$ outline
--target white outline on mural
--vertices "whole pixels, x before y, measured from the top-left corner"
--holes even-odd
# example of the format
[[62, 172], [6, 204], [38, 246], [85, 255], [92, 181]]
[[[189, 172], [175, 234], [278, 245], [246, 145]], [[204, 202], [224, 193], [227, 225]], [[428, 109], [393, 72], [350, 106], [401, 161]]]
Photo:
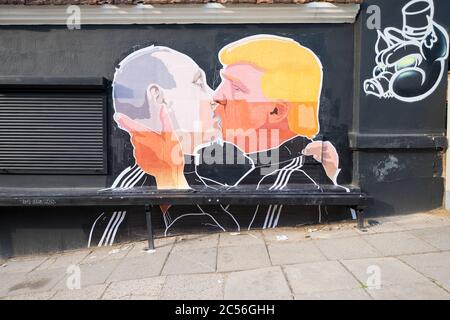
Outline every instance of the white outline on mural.
[[[120, 226], [124, 220], [126, 216], [126, 211], [114, 211], [112, 215], [109, 219], [108, 223], [97, 246], [99, 247], [104, 246], [109, 246], [113, 245], [116, 235]], [[102, 214], [100, 214], [94, 222], [90, 230], [88, 241], [88, 248], [91, 248], [92, 235], [97, 222], [101, 217], [105, 215], [104, 211]]]

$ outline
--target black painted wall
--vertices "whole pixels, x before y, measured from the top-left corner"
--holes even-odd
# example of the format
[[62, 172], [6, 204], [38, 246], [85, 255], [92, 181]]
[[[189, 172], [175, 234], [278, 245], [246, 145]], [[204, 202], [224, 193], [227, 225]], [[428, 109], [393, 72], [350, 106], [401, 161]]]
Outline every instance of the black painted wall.
[[[381, 10], [381, 29], [388, 27], [402, 28], [402, 8], [410, 1], [367, 0], [361, 7], [361, 11], [355, 29], [355, 82], [354, 119], [353, 132], [351, 133], [352, 147], [354, 151], [354, 171], [353, 180], [375, 198], [375, 204], [368, 210], [368, 214], [379, 215], [400, 214], [424, 211], [441, 207], [443, 202], [444, 190], [443, 165], [443, 154], [446, 148], [446, 102], [448, 59], [443, 78], [436, 90], [428, 98], [415, 102], [403, 102], [396, 99], [380, 99], [372, 95], [367, 95], [363, 89], [364, 79], [371, 78], [376, 54], [374, 49], [377, 38], [377, 30], [370, 30], [367, 26], [367, 21], [373, 13], [369, 8], [376, 4]], [[444, 27], [448, 33], [450, 21], [450, 2], [445, 0], [434, 0], [435, 10], [434, 21]]]

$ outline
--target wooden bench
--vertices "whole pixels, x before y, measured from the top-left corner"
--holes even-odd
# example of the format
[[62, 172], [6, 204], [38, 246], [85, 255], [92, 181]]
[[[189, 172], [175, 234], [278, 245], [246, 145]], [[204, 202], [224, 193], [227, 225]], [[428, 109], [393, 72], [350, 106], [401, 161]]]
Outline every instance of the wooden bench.
[[370, 203], [372, 199], [358, 188], [346, 185], [347, 190], [334, 186], [324, 186], [319, 190], [308, 185], [291, 185], [286, 190], [274, 192], [259, 191], [249, 187], [242, 187], [231, 190], [213, 190], [209, 189], [199, 190], [159, 190], [149, 187], [126, 189], [100, 189], [86, 188], [66, 189], [0, 188], [0, 207], [51, 207], [58, 206], [62, 207], [73, 206], [142, 206], [146, 216], [149, 249], [154, 249], [154, 239], [152, 221], [152, 207], [161, 205], [275, 205], [324, 206], [344, 206], [356, 210], [358, 228], [364, 228], [364, 210]]

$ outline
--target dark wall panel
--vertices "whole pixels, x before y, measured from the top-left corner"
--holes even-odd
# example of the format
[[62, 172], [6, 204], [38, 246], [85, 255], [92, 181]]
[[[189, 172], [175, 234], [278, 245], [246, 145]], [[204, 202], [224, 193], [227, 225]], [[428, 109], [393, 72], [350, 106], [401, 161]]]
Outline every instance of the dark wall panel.
[[[449, 1], [441, 0], [414, 2], [406, 0], [399, 1], [367, 0], [361, 7], [361, 11], [356, 27], [354, 131], [352, 135], [352, 147], [355, 151], [354, 158], [354, 181], [358, 181], [362, 188], [375, 197], [375, 204], [369, 209], [369, 213], [375, 215], [400, 214], [434, 209], [442, 206], [444, 189], [442, 168], [444, 152], [447, 146], [446, 138], [446, 99], [448, 59], [443, 58], [448, 50], [448, 38], [450, 5]], [[398, 62], [412, 54], [418, 54], [423, 61], [412, 67], [404, 89], [411, 95], [410, 100], [403, 97], [390, 96], [386, 98], [367, 93], [365, 81], [374, 77], [373, 71], [376, 66], [377, 46], [381, 53], [379, 62], [386, 62], [385, 58], [394, 51], [398, 54]], [[415, 27], [426, 27], [423, 36], [418, 36], [414, 39], [408, 36], [408, 31]], [[373, 26], [374, 16], [380, 12], [380, 29], [372, 29], [367, 26]], [[422, 86], [414, 77], [421, 69], [425, 75]], [[387, 46], [380, 34], [388, 39], [392, 35], [396, 35]], [[442, 77], [436, 81], [435, 76], [436, 70], [442, 73]], [[426, 41], [435, 54], [428, 55]], [[392, 80], [392, 87], [398, 85]], [[423, 13], [408, 14], [415, 11]]]

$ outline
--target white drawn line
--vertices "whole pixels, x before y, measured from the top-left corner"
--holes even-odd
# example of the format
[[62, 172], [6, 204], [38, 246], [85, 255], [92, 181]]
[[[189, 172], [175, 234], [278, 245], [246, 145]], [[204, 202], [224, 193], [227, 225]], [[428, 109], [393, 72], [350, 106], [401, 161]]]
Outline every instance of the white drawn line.
[[280, 205], [277, 215], [277, 216], [274, 222], [273, 227], [274, 228], [276, 228], [278, 226], [278, 222], [280, 217], [281, 211], [283, 207], [283, 205]]
[[112, 217], [110, 219], [106, 228], [98, 245], [98, 247], [101, 247], [103, 244], [104, 239], [106, 235], [113, 220], [114, 219], [115, 219], [117, 212], [114, 212]]
[[134, 178], [136, 174], [138, 174], [140, 170], [139, 166], [138, 168], [137, 166], [122, 182], [120, 185], [120, 188], [124, 188], [126, 184], [127, 184], [129, 180]]
[[272, 209], [272, 205], [269, 205], [266, 215], [265, 221], [264, 222], [263, 229], [266, 229], [268, 221], [268, 220], [270, 213], [269, 211]]
[[295, 168], [288, 170], [290, 171], [287, 176], [282, 186], [280, 186], [275, 190], [280, 190], [284, 189], [287, 185], [290, 179], [290, 178], [294, 172], [295, 172], [299, 169], [303, 167], [303, 165], [301, 164]]
[[238, 232], [242, 231], [241, 230], [240, 226], [238, 222], [233, 215], [234, 214], [232, 214], [226, 209], [230, 206], [228, 205], [225, 209], [220, 203], [220, 207], [233, 219], [236, 224], [238, 228]]
[[141, 172], [137, 178], [129, 183], [127, 187], [127, 188], [131, 188], [135, 186], [142, 178], [144, 176], [145, 172], [141, 170]]
[[137, 168], [132, 171], [122, 182], [120, 186], [120, 188], [127, 188], [128, 184], [129, 186], [130, 181], [132, 181], [136, 176], [140, 174], [141, 170], [138, 166]]
[[123, 211], [122, 214], [122, 216], [120, 220], [117, 224], [114, 231], [109, 244], [110, 246], [113, 245], [117, 231], [118, 231], [119, 227], [122, 223], [126, 215], [126, 211]]
[[200, 216], [204, 215], [208, 216], [215, 222], [217, 226], [223, 230], [225, 233], [225, 229], [217, 223], [217, 222], [210, 214], [201, 212], [203, 213], [190, 213], [181, 215], [174, 220], [166, 229], [164, 234], [167, 236], [167, 233], [170, 227], [179, 219], [186, 216]]
[[100, 214], [94, 222], [91, 228], [88, 241], [88, 248], [90, 248], [91, 240], [93, 231], [97, 221], [104, 215], [104, 211], [102, 214]]
[[119, 183], [123, 177], [127, 173], [132, 169], [131, 167], [127, 167], [127, 168], [123, 170], [115, 180], [112, 186], [110, 187], [112, 188], [116, 188]]
[[275, 205], [274, 209], [273, 209], [269, 220], [268, 227], [269, 228], [271, 228], [273, 219], [275, 214], [276, 209], [277, 211], [278, 205]]
[[114, 221], [109, 229], [106, 237], [104, 243], [105, 246], [107, 246], [110, 239], [112, 233], [115, 228], [116, 225], [120, 219], [122, 215], [122, 211], [119, 211], [117, 214], [115, 221]]
[[299, 158], [294, 159], [296, 160], [294, 166], [290, 166], [289, 168], [285, 168], [285, 170], [283, 173], [282, 179], [280, 181], [277, 186], [274, 187], [275, 190], [277, 190], [283, 185], [286, 180], [287, 182], [289, 178], [287, 177], [290, 177], [289, 173], [291, 173], [293, 169], [294, 170], [300, 166], [301, 168], [301, 159]]
[[165, 227], [167, 227], [167, 224], [166, 215], [163, 213], [162, 217], [163, 215], [163, 219]]
[[284, 171], [288, 169], [293, 166], [295, 166], [297, 158], [295, 159], [294, 159], [286, 166], [280, 169], [280, 172], [279, 170], [277, 178], [275, 182], [269, 189], [270, 190], [271, 190], [276, 186], [277, 186], [281, 178], [284, 174]]
[[255, 212], [251, 221], [249, 225], [248, 230], [250, 230], [253, 223], [256, 217], [257, 213], [259, 209], [259, 205], [257, 205]]

